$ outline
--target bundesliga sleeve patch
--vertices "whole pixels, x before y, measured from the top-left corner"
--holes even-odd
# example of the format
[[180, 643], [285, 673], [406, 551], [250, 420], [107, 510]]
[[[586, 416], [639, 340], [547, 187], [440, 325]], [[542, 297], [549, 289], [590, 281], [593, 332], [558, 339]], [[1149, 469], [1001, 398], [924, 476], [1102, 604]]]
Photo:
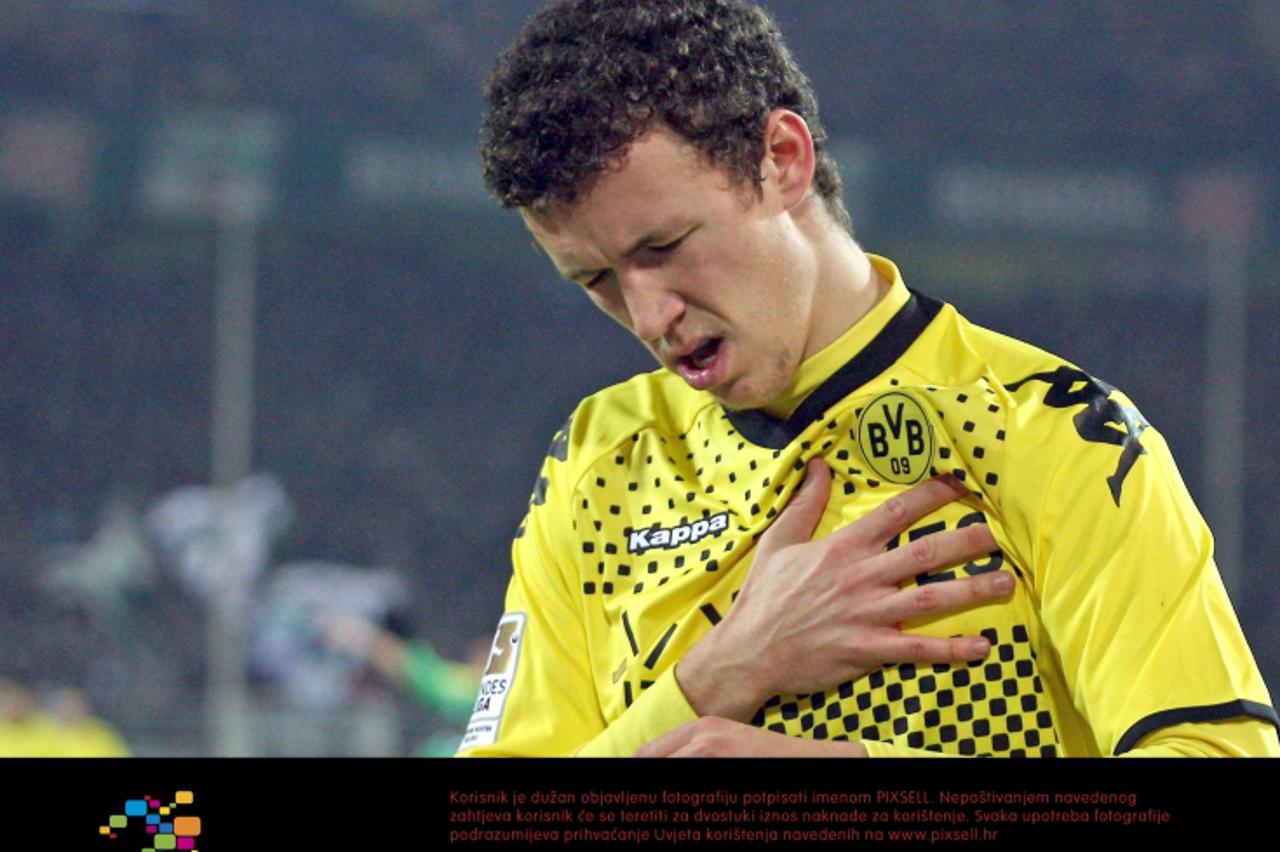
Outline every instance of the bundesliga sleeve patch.
[[526, 617], [524, 613], [506, 613], [500, 621], [489, 658], [482, 679], [475, 707], [460, 747], [463, 750], [483, 745], [492, 745], [496, 740], [506, 699], [513, 685]]

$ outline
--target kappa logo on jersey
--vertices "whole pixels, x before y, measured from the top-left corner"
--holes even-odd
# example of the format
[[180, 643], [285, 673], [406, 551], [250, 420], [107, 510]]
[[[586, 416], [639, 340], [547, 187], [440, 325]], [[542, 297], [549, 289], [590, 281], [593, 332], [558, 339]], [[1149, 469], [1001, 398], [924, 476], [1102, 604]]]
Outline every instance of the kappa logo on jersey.
[[895, 391], [880, 395], [864, 408], [858, 423], [858, 439], [860, 448], [869, 465], [881, 479], [900, 484], [912, 484], [922, 479], [928, 470], [933, 452], [933, 434], [931, 424], [922, 406], [914, 397], [902, 392]]
[[526, 618], [525, 613], [506, 613], [500, 621], [488, 662], [481, 680], [479, 694], [460, 749], [495, 743], [503, 710], [514, 680]]
[[1106, 480], [1115, 504], [1119, 506], [1123, 483], [1139, 456], [1144, 455], [1146, 450], [1140, 443], [1140, 436], [1150, 425], [1135, 407], [1124, 405], [1112, 398], [1115, 388], [1079, 370], [1062, 366], [1051, 373], [1037, 373], [1007, 386], [1010, 391], [1015, 391], [1025, 383], [1034, 380], [1048, 383], [1050, 387], [1043, 400], [1047, 406], [1066, 409], [1079, 405], [1086, 406], [1073, 417], [1073, 423], [1080, 437], [1086, 441], [1121, 446], [1121, 453], [1115, 473]]
[[718, 535], [727, 529], [729, 512], [725, 511], [706, 518], [668, 528], [656, 527], [631, 531], [628, 541], [628, 552], [632, 554], [641, 554], [649, 550], [657, 548], [674, 549], [683, 545], [695, 543], [710, 535]]

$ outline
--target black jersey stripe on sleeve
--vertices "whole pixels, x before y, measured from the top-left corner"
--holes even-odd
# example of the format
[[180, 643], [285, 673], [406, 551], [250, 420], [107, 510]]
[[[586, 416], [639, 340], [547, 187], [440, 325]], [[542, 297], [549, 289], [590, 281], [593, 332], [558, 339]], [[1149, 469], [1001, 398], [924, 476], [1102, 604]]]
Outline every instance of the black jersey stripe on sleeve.
[[809, 395], [788, 420], [779, 419], [760, 409], [726, 411], [729, 420], [745, 438], [758, 446], [781, 450], [797, 437], [810, 425], [821, 418], [830, 407], [893, 365], [923, 332], [942, 308], [943, 303], [913, 291], [911, 297], [869, 344]]
[[1130, 727], [1120, 739], [1113, 753], [1118, 756], [1134, 748], [1143, 737], [1159, 729], [1189, 722], [1204, 722], [1223, 721], [1244, 716], [1266, 721], [1280, 729], [1280, 718], [1274, 708], [1261, 703], [1242, 699], [1218, 704], [1173, 709], [1157, 712], [1142, 719]]

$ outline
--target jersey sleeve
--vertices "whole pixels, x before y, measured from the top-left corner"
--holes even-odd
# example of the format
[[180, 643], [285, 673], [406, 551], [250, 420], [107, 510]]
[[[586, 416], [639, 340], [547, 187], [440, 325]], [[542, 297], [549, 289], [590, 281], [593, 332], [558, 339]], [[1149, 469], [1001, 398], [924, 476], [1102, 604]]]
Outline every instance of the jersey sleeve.
[[1016, 415], [1023, 420], [1008, 431], [1022, 446], [1011, 445], [1007, 465], [1016, 483], [1008, 526], [1026, 537], [1014, 544], [1030, 569], [1044, 628], [1057, 655], [1073, 707], [1086, 720], [1099, 754], [1280, 754], [1275, 711], [1232, 608], [1213, 558], [1212, 538], [1177, 471], [1165, 441], [1123, 396], [1098, 381], [1077, 376], [1056, 384], [1024, 386]]
[[620, 717], [607, 722], [601, 709], [591, 663], [591, 635], [586, 623], [579, 571], [573, 550], [573, 517], [570, 506], [576, 479], [577, 454], [587, 451], [571, 432], [575, 414], [555, 437], [541, 472], [527, 514], [512, 546], [513, 571], [495, 644], [483, 678], [477, 704], [458, 756], [629, 756], [644, 743], [696, 717], [675, 680], [673, 667], [658, 678]]

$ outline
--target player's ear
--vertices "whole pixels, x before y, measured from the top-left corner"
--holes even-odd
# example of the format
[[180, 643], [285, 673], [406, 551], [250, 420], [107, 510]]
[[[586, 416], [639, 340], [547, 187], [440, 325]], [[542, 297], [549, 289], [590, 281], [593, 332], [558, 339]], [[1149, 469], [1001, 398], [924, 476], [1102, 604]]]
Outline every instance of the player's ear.
[[801, 116], [789, 110], [778, 109], [771, 112], [767, 118], [764, 131], [765, 155], [761, 165], [761, 176], [766, 184], [773, 182], [776, 186], [783, 208], [791, 210], [809, 195], [815, 169], [815, 156], [813, 140], [806, 122]]

